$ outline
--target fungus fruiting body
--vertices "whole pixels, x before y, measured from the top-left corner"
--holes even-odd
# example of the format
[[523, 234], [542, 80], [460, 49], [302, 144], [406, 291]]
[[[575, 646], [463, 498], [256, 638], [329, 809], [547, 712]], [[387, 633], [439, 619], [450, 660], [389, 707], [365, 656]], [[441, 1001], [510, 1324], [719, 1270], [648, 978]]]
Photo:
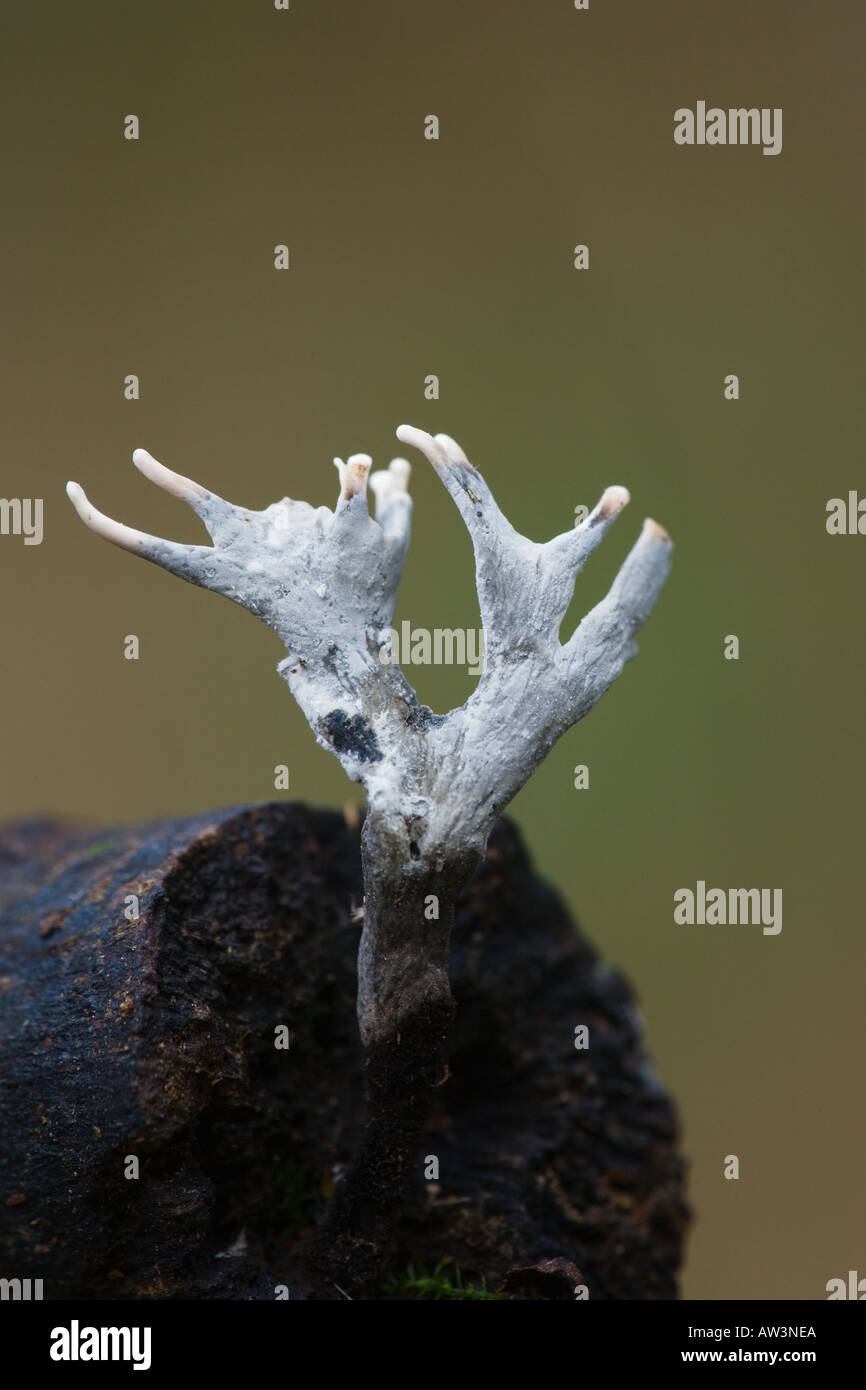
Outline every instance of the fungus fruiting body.
[[[418, 1096], [441, 1078], [447, 1028], [454, 1010], [448, 982], [448, 950], [455, 898], [480, 861], [494, 822], [563, 733], [589, 712], [636, 652], [634, 636], [651, 612], [669, 570], [672, 544], [665, 530], [649, 519], [607, 593], [563, 643], [558, 637], [578, 573], [630, 498], [624, 487], [609, 487], [583, 523], [541, 545], [513, 529], [478, 471], [451, 437], [401, 425], [396, 437], [425, 455], [452, 497], [472, 538], [485, 650], [484, 669], [467, 702], [439, 717], [421, 704], [397, 662], [380, 659], [391, 624], [410, 535], [409, 463], [400, 457], [373, 475], [368, 454], [335, 460], [341, 489], [334, 510], [284, 498], [261, 512], [234, 506], [137, 449], [132, 461], [147, 478], [193, 507], [212, 537], [213, 546], [176, 544], [121, 525], [96, 510], [75, 482], [66, 489], [80, 517], [93, 532], [191, 582], [231, 598], [273, 629], [288, 649], [279, 668], [321, 745], [333, 752], [351, 778], [363, 784], [368, 802], [362, 837], [365, 904], [359, 955], [358, 1020], [372, 1071], [389, 1075], [410, 1044], [424, 1054], [407, 1096], [393, 1101], [404, 1117], [377, 1125], [389, 1112], [388, 1083], [371, 1083], [371, 1116], [354, 1183], [344, 1182], [347, 1240], [360, 1230], [350, 1193], [384, 1204], [392, 1200], [382, 1175], [391, 1164], [398, 1187], [401, 1143], [410, 1144], [424, 1117]], [[368, 483], [375, 496], [375, 519], [367, 511]], [[439, 916], [424, 912], [432, 896]]]

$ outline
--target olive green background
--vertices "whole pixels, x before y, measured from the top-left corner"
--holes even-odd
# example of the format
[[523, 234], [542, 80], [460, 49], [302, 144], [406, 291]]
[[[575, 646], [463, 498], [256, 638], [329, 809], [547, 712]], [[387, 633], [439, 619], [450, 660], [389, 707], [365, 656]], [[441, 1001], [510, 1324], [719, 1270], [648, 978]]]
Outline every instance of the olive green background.
[[[561, 531], [612, 482], [628, 485], [634, 501], [577, 583], [575, 618], [604, 593], [647, 513], [666, 524], [676, 542], [674, 570], [632, 665], [589, 718], [566, 736], [511, 808], [538, 860], [602, 950], [637, 986], [658, 1071], [679, 1099], [696, 1216], [683, 1288], [690, 1299], [824, 1298], [827, 1279], [866, 1268], [863, 1189], [862, 604], [866, 538], [826, 535], [825, 502], [862, 482], [862, 6], [785, 0], [647, 0], [525, 3], [292, 0], [288, 13], [266, 3], [45, 4], [2, 21], [2, 495], [45, 498], [44, 544], [0, 537], [5, 668], [1, 814], [60, 812], [109, 824], [285, 795], [336, 806], [361, 795], [314, 739], [275, 670], [281, 645], [243, 612], [89, 536], [62, 493], [69, 476], [109, 515], [176, 540], [203, 538], [191, 512], [144, 481], [129, 462], [136, 445], [235, 501], [259, 508], [287, 494], [332, 506], [337, 482], [331, 456], [368, 450], [383, 467], [402, 421], [456, 436], [514, 524], [537, 540]], [[413, 457], [414, 534], [396, 615], [424, 627], [478, 626], [470, 543], [450, 500], [421, 456]], [[675, 147], [673, 110], [697, 103], [784, 108], [784, 149]], [[784, 928], [674, 926], [673, 892], [696, 883], [784, 889]], [[408, 671], [422, 698], [441, 711], [463, 700], [473, 684], [467, 674], [431, 666]], [[290, 765], [291, 792], [273, 792], [274, 764]], [[576, 242], [590, 245], [590, 271], [572, 269]], [[723, 400], [723, 377], [740, 375], [741, 400]], [[273, 246], [290, 245], [291, 270], [273, 269]], [[123, 400], [126, 374], [140, 375], [141, 401]], [[740, 1182], [722, 1179], [726, 1154], [740, 1156]], [[123, 637], [140, 636], [141, 660], [123, 660]], [[590, 790], [572, 788], [575, 764], [590, 766]], [[121, 136], [127, 113], [142, 122], [137, 144]], [[424, 400], [426, 374], [440, 375], [441, 400]], [[422, 138], [427, 113], [440, 116], [439, 142]], [[728, 633], [741, 638], [740, 661], [722, 659]]]

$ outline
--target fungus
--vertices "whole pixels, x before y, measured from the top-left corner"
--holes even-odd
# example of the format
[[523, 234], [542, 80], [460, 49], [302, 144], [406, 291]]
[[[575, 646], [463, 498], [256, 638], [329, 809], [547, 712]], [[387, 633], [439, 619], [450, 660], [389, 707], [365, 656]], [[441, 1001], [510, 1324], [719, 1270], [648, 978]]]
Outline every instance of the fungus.
[[[462, 706], [437, 717], [421, 704], [398, 664], [380, 657], [391, 624], [410, 534], [409, 463], [400, 457], [370, 475], [372, 459], [363, 453], [335, 460], [341, 488], [334, 511], [285, 498], [259, 513], [234, 506], [137, 449], [132, 460], [145, 477], [191, 506], [212, 536], [213, 546], [176, 544], [118, 524], [95, 509], [75, 482], [66, 489], [81, 519], [98, 536], [245, 607], [277, 633], [289, 653], [278, 666], [321, 745], [335, 754], [350, 778], [362, 784], [368, 801], [361, 840], [365, 897], [358, 974], [358, 1022], [368, 1061], [370, 1112], [362, 1151], [343, 1189], [334, 1241], [375, 1241], [373, 1207], [382, 1227], [409, 1166], [405, 1159], [422, 1126], [431, 1090], [444, 1075], [445, 1039], [454, 1008], [448, 976], [449, 940], [457, 894], [480, 862], [493, 824], [564, 732], [589, 712], [636, 652], [635, 634], [650, 615], [669, 570], [672, 544], [665, 530], [649, 518], [608, 592], [563, 643], [558, 637], [578, 572], [630, 499], [624, 487], [609, 487], [583, 523], [541, 545], [519, 534], [503, 515], [484, 479], [450, 437], [401, 425], [396, 437], [425, 455], [450, 494], [472, 539], [486, 659], [476, 688]], [[375, 497], [375, 519], [368, 513], [368, 484]], [[402, 1067], [410, 1079], [403, 1086], [394, 1080]], [[439, 916], [424, 912], [433, 897]]]

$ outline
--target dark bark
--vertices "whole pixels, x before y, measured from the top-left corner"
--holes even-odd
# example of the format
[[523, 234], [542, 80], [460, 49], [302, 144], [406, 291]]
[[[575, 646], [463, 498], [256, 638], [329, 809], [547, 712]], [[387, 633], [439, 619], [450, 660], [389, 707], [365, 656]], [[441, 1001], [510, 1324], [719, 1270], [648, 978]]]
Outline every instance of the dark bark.
[[[673, 1108], [648, 1066], [630, 991], [574, 930], [555, 895], [534, 876], [513, 827], [497, 825], [485, 860], [458, 900], [452, 943], [452, 988], [457, 1002], [444, 1081], [441, 1049], [448, 1015], [407, 1017], [407, 1030], [364, 1059], [355, 1018], [356, 910], [362, 897], [358, 838], [334, 813], [277, 804], [98, 834], [46, 824], [12, 828], [0, 850], [0, 1274], [45, 1279], [45, 1298], [274, 1298], [277, 1285], [305, 1297], [389, 1296], [375, 1273], [391, 1245], [388, 1274], [447, 1261], [494, 1290], [508, 1277], [512, 1297], [567, 1297], [578, 1272], [594, 1298], [673, 1298], [686, 1214]], [[329, 1278], [322, 1274], [322, 1238], [335, 1221], [349, 1237], [325, 1244]], [[140, 894], [141, 917], [130, 923], [122, 914], [126, 893]], [[574, 1051], [574, 1026], [590, 1024], [590, 1051]], [[284, 1023], [292, 1030], [289, 1052], [274, 1049], [274, 1028]], [[424, 1181], [424, 1158], [438, 1158], [439, 1182]], [[126, 1156], [139, 1157], [140, 1179], [124, 1179]], [[365, 1069], [373, 1106], [364, 1130]]]

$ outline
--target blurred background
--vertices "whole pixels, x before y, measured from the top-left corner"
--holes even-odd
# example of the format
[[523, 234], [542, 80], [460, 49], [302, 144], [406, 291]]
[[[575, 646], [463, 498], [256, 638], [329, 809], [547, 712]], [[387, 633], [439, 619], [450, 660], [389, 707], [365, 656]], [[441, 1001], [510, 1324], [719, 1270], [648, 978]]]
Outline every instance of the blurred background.
[[[243, 611], [100, 542], [83, 528], [62, 492], [70, 476], [111, 516], [166, 537], [205, 539], [192, 512], [148, 484], [130, 464], [135, 446], [241, 504], [260, 508], [285, 495], [333, 506], [337, 481], [331, 457], [366, 450], [384, 467], [401, 421], [457, 437], [518, 529], [540, 541], [562, 531], [613, 482], [629, 486], [633, 502], [578, 581], [574, 621], [604, 594], [648, 513], [676, 539], [674, 570], [634, 662], [592, 715], [565, 737], [511, 808], [537, 860], [603, 953], [638, 989], [654, 1060], [681, 1109], [695, 1218], [683, 1288], [689, 1299], [824, 1298], [827, 1279], [865, 1271], [862, 774], [864, 537], [826, 535], [826, 500], [862, 486], [863, 339], [862, 5], [839, 0], [827, 11], [803, 0], [571, 4], [292, 0], [290, 10], [216, 0], [124, 6], [92, 2], [8, 9], [2, 23], [2, 495], [44, 498], [44, 543], [0, 536], [5, 671], [0, 814], [6, 819], [54, 812], [107, 824], [282, 797], [338, 806], [361, 795], [314, 739], [276, 671], [279, 641]], [[478, 627], [471, 547], [454, 506], [421, 456], [414, 457], [415, 530], [396, 615], [418, 627]], [[784, 108], [783, 149], [675, 147], [673, 111], [697, 103]], [[673, 893], [696, 883], [784, 889], [784, 930], [674, 925]], [[463, 670], [429, 666], [408, 671], [422, 699], [441, 711], [463, 701], [474, 683]], [[290, 791], [274, 792], [276, 763], [290, 766]], [[573, 269], [574, 244], [589, 245], [590, 270]], [[725, 1155], [740, 1156], [740, 1181], [723, 1179]], [[290, 246], [290, 271], [273, 269], [276, 244]], [[740, 636], [740, 661], [722, 658], [727, 634]], [[723, 399], [726, 374], [740, 376], [740, 400]], [[123, 659], [125, 635], [140, 637], [140, 660]], [[590, 767], [590, 789], [574, 790], [574, 765]], [[427, 114], [440, 117], [439, 142], [423, 139]], [[139, 116], [140, 140], [122, 138], [126, 115]], [[140, 377], [140, 400], [123, 399], [127, 375]], [[424, 399], [427, 375], [439, 376], [440, 400]]]

